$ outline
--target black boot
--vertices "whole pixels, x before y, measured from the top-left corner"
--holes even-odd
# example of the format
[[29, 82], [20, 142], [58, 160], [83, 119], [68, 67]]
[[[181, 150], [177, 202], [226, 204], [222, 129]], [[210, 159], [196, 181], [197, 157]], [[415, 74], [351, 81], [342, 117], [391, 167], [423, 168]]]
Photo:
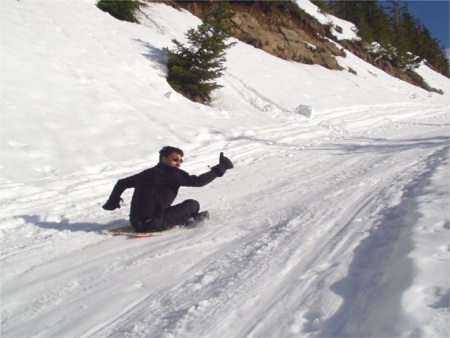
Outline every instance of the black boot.
[[204, 222], [202, 221], [208, 220], [210, 219], [210, 215], [208, 211], [202, 211], [204, 212], [200, 212], [193, 217], [195, 221], [195, 222], [199, 223], [200, 222]]
[[210, 215], [208, 211], [202, 211], [204, 212], [200, 212], [195, 215], [191, 217], [183, 224], [181, 225], [184, 227], [191, 227], [195, 226], [199, 223], [204, 221], [210, 219]]

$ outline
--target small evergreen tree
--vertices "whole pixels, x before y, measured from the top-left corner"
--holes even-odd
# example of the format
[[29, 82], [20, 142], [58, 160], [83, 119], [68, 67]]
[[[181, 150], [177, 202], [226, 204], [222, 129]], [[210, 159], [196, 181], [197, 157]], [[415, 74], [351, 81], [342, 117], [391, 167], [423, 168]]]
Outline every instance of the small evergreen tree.
[[139, 23], [134, 13], [142, 8], [141, 7], [146, 5], [138, 1], [134, 0], [98, 0], [97, 7], [103, 11], [108, 13], [117, 19], [124, 21], [132, 22], [135, 23]]
[[235, 14], [230, 11], [227, 3], [221, 3], [219, 7], [208, 15], [202, 24], [195, 29], [189, 29], [185, 36], [190, 43], [186, 46], [175, 39], [171, 41], [176, 45], [174, 51], [164, 48], [168, 55], [168, 81], [174, 90], [181, 93], [193, 101], [204, 103], [210, 101], [210, 96], [212, 91], [221, 87], [214, 81], [218, 78], [223, 75], [226, 50], [235, 44], [225, 41], [232, 36], [228, 24], [228, 20]]
[[311, 0], [311, 2], [317, 6], [318, 6], [319, 9], [324, 12], [329, 12], [330, 10], [328, 6], [328, 0]]

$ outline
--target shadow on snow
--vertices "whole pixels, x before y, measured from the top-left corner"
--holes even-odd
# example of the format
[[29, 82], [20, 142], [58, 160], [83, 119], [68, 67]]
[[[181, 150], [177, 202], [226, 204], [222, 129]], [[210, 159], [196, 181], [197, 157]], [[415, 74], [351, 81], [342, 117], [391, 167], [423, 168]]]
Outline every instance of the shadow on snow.
[[85, 232], [97, 232], [117, 227], [129, 225], [129, 221], [125, 219], [116, 220], [106, 223], [82, 222], [71, 222], [70, 220], [63, 218], [61, 221], [57, 222], [42, 221], [39, 215], [35, 215], [31, 216], [27, 215], [19, 216], [21, 218], [27, 223], [35, 224], [37, 226], [44, 229], [52, 229], [61, 231], [68, 230], [74, 232], [80, 231]]
[[[336, 282], [331, 286], [331, 290], [343, 298], [343, 303], [336, 313], [325, 322], [318, 336], [334, 337], [355, 336], [399, 336], [403, 292], [411, 285], [414, 277], [414, 265], [412, 259], [407, 255], [413, 250], [412, 229], [420, 215], [416, 198], [422, 194], [423, 189], [429, 186], [431, 177], [448, 153], [449, 148], [446, 147], [427, 157], [427, 170], [418, 175], [413, 181], [404, 187], [400, 204], [381, 210], [380, 219], [370, 233], [356, 248], [346, 277]], [[448, 294], [433, 306], [440, 307], [448, 304]], [[414, 335], [421, 336], [424, 332], [414, 332]]]

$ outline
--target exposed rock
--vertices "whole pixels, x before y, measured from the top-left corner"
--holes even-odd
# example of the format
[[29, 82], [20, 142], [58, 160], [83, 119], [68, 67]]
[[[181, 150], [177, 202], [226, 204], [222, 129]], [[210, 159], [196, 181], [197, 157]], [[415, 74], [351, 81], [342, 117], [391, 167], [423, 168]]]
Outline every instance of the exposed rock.
[[[335, 38], [330, 31], [331, 27], [320, 24], [317, 20], [301, 10], [293, 3], [289, 1], [229, 1], [230, 7], [235, 14], [230, 23], [233, 34], [236, 38], [253, 46], [281, 58], [307, 64], [317, 64], [329, 69], [342, 70], [335, 57], [345, 57], [346, 55], [343, 49], [338, 48], [334, 42]], [[429, 91], [443, 93], [431, 87], [416, 73], [410, 70], [406, 71], [393, 65], [389, 60], [370, 53], [363, 48], [360, 41], [338, 41], [342, 46], [365, 61], [372, 64], [393, 76]], [[217, 4], [214, 0], [208, 1], [174, 1], [166, 2], [177, 8], [183, 8], [203, 19]]]
[[391, 75], [395, 77], [431, 92], [442, 94], [442, 91], [431, 87], [426, 82], [420, 75], [411, 70], [404, 70], [398, 67], [396, 67], [388, 60], [382, 57], [378, 54], [370, 53], [365, 50], [360, 42], [350, 41], [341, 41], [341, 45], [353, 53], [360, 58], [369, 63], [373, 65]]
[[[318, 64], [330, 69], [342, 69], [334, 56], [345, 56], [345, 53], [325, 38], [326, 30], [318, 23], [312, 27], [307, 22], [313, 18], [303, 12], [300, 17], [289, 8], [293, 3], [279, 7], [268, 2], [250, 1], [231, 2], [230, 7], [236, 13], [231, 22], [233, 35], [238, 39], [283, 59], [309, 64]], [[210, 12], [215, 3], [211, 2], [182, 1], [175, 4], [202, 18]]]

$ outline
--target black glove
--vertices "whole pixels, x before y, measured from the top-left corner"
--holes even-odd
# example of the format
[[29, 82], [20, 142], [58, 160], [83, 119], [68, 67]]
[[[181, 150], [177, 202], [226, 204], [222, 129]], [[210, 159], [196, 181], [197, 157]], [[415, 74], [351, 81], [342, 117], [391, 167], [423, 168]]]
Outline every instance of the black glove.
[[109, 200], [101, 207], [105, 210], [111, 211], [117, 209], [121, 207], [120, 204], [120, 202], [116, 202]]
[[230, 159], [224, 156], [223, 152], [221, 152], [220, 155], [219, 160], [219, 164], [225, 166], [226, 169], [232, 169], [234, 166]]
[[218, 177], [222, 177], [228, 169], [232, 169], [234, 166], [230, 159], [229, 159], [223, 155], [223, 151], [222, 153], [221, 151], [219, 159], [219, 164], [211, 168], [211, 170], [215, 171], [218, 175]]

